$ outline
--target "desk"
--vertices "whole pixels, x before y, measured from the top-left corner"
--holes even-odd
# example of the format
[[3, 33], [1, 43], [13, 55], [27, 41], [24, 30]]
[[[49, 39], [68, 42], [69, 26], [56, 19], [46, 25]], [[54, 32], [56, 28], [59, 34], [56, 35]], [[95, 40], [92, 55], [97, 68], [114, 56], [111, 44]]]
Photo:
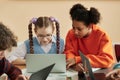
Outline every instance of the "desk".
[[[70, 80], [67, 78], [71, 78], [73, 80], [78, 80], [78, 72], [77, 72], [73, 70], [68, 70], [70, 71], [66, 71], [66, 73], [50, 73], [47, 79], [48, 80]], [[32, 73], [27, 73], [26, 65], [14, 65], [17, 67], [22, 70], [22, 74], [28, 76], [32, 75], [30, 74]]]
[[[62, 73], [58, 74], [54, 73], [50, 73], [50, 74], [47, 79], [48, 80], [78, 80], [78, 72], [77, 72], [73, 70], [69, 70], [65, 73]], [[15, 66], [21, 69], [23, 74], [27, 76], [30, 76], [32, 74], [27, 73], [26, 68], [26, 66], [24, 65], [17, 65]], [[111, 68], [105, 69], [97, 69], [93, 72], [96, 73], [102, 73], [106, 74], [112, 70], [112, 66]], [[100, 77], [98, 74], [96, 75]], [[99, 79], [101, 80], [101, 78]]]

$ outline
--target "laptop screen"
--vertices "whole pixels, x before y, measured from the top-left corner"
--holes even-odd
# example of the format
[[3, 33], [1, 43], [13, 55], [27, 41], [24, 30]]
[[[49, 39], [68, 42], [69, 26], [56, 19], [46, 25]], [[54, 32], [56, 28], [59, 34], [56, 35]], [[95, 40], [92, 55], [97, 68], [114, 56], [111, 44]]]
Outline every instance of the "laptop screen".
[[45, 67], [50, 65], [51, 64], [55, 63], [55, 65], [51, 72], [56, 72], [61, 73], [59, 72], [63, 73], [61, 72], [66, 72], [66, 59], [65, 54], [27, 54], [26, 57], [26, 62], [27, 72], [28, 72], [32, 73], [44, 68]]

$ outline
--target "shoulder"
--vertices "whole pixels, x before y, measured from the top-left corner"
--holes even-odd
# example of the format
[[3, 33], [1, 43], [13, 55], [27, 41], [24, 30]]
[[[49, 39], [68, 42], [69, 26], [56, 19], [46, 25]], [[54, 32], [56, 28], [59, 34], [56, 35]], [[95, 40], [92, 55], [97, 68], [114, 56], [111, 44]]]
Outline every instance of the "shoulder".
[[107, 37], [108, 38], [109, 37], [107, 33], [107, 31], [106, 33], [103, 29], [96, 25], [94, 25], [93, 28], [93, 32], [96, 36], [103, 37]]
[[71, 28], [68, 32], [66, 37], [69, 37], [73, 39], [74, 38], [76, 38], [75, 35], [73, 28], [72, 30]]
[[73, 29], [70, 29], [67, 34], [72, 35], [74, 35], [74, 33]]

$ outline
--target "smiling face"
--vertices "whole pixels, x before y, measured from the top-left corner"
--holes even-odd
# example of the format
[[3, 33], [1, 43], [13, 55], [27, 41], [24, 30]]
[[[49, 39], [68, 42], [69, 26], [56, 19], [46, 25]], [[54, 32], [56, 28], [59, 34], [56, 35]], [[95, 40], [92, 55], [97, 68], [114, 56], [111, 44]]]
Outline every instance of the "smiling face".
[[83, 22], [74, 20], [73, 19], [72, 24], [74, 32], [77, 37], [82, 38], [89, 36], [89, 35], [91, 31], [91, 26], [90, 25], [86, 26]]
[[37, 27], [34, 29], [39, 41], [41, 45], [45, 45], [49, 44], [52, 40], [53, 28], [52, 26], [47, 26], [49, 27], [40, 27], [42, 28]]

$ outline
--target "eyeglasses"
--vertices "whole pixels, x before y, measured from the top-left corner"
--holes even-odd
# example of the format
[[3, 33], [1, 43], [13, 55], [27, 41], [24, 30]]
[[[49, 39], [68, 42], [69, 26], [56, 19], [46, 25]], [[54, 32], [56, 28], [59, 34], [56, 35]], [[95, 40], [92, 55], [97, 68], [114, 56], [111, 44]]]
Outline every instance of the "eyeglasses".
[[38, 36], [37, 34], [37, 37], [43, 39], [44, 38], [51, 39], [52, 35], [52, 34], [43, 35], [39, 34]]

